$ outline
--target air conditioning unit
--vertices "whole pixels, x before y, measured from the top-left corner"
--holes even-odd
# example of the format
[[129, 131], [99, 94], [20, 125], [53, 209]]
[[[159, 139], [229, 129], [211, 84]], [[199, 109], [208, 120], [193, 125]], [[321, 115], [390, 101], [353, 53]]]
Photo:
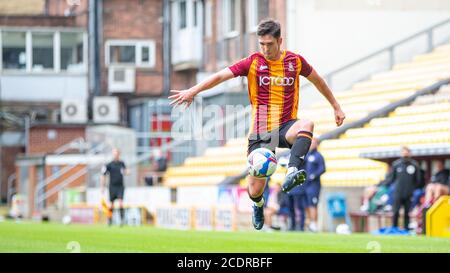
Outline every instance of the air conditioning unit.
[[87, 121], [87, 104], [86, 100], [74, 99], [63, 99], [61, 105], [61, 122], [64, 123], [86, 123]]
[[120, 119], [119, 112], [119, 98], [112, 96], [105, 97], [94, 97], [93, 102], [93, 119], [94, 123], [119, 123]]
[[135, 91], [135, 68], [131, 67], [110, 66], [108, 69], [108, 89], [109, 93], [129, 93]]

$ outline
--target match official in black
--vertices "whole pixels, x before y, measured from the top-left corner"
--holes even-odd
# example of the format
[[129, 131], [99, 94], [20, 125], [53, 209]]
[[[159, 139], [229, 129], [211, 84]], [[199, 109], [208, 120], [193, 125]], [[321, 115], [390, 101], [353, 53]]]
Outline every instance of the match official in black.
[[109, 175], [109, 182], [110, 208], [110, 216], [108, 219], [108, 224], [111, 225], [114, 206], [114, 201], [117, 200], [119, 204], [121, 221], [120, 225], [122, 226], [124, 223], [124, 215], [123, 200], [125, 187], [124, 186], [124, 175], [128, 175], [129, 171], [126, 167], [124, 162], [120, 158], [120, 152], [117, 148], [112, 150], [114, 160], [107, 164], [102, 168], [101, 185], [101, 191], [103, 195], [104, 193], [107, 175]]
[[421, 171], [418, 162], [412, 159], [410, 151], [408, 147], [401, 147], [401, 158], [395, 161], [392, 165], [392, 179], [395, 184], [393, 212], [393, 227], [398, 227], [398, 221], [400, 208], [404, 206], [404, 228], [409, 231], [409, 212], [411, 205], [411, 199], [414, 191], [421, 182]]

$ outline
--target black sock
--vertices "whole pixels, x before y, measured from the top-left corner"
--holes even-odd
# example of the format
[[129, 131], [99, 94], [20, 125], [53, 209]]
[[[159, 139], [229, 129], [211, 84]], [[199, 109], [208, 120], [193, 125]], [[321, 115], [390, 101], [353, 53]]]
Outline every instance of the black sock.
[[261, 201], [263, 197], [263, 195], [262, 195], [258, 197], [253, 197], [249, 195], [250, 199], [254, 202], [257, 203]]
[[260, 202], [263, 197], [263, 194], [259, 195], [261, 196], [256, 197], [252, 197], [250, 194], [249, 190], [247, 188], [247, 192], [249, 196], [249, 197], [252, 201], [256, 203]]
[[120, 208], [120, 213], [121, 221], [125, 220], [124, 219], [124, 208]]
[[311, 132], [305, 131], [298, 131], [298, 136], [291, 149], [291, 152], [288, 167], [296, 167], [297, 169], [301, 169], [302, 165], [303, 165], [304, 159], [309, 150], [310, 147], [313, 134]]

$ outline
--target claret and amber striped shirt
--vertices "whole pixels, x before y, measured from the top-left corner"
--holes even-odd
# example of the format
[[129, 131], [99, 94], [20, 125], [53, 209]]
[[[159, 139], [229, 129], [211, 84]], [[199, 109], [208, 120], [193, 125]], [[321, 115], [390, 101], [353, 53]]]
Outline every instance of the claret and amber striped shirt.
[[299, 101], [299, 75], [306, 77], [310, 75], [312, 68], [302, 56], [288, 51], [283, 51], [279, 60], [272, 61], [267, 59], [260, 53], [255, 53], [229, 67], [235, 77], [240, 76], [246, 76], [248, 80], [248, 90], [250, 102], [252, 106], [252, 124], [249, 133], [258, 133], [268, 132], [286, 122], [297, 118], [298, 105]]

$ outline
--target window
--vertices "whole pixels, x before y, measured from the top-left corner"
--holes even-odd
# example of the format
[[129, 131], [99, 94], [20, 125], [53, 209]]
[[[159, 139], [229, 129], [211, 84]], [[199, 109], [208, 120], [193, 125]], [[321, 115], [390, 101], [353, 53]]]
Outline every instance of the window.
[[141, 49], [141, 62], [146, 63], [148, 63], [150, 60], [150, 48], [147, 46], [142, 46]]
[[18, 32], [2, 31], [2, 52], [3, 66], [2, 64], [3, 69], [13, 69], [26, 70], [26, 32]]
[[53, 46], [54, 43], [53, 38], [53, 33], [32, 33], [32, 69], [36, 71], [41, 71], [45, 69], [53, 69], [54, 65], [54, 61]]
[[194, 22], [194, 26], [195, 28], [198, 24], [198, 17], [197, 19], [198, 13], [198, 3], [199, 5], [198, 1], [194, 1], [193, 4], [193, 10]]
[[60, 62], [61, 70], [74, 71], [79, 71], [84, 69], [83, 62], [83, 33], [61, 33], [60, 36], [61, 51], [60, 54]]
[[180, 1], [179, 4], [179, 29], [183, 29], [187, 27], [187, 16], [186, 1]]
[[238, 35], [237, 29], [238, 29], [237, 25], [237, 21], [239, 16], [237, 16], [239, 11], [237, 11], [238, 5], [238, 1], [236, 0], [224, 0], [223, 3], [223, 20], [224, 34], [229, 37]]
[[125, 63], [131, 64], [136, 62], [135, 53], [135, 46], [111, 46], [110, 49], [110, 63], [113, 64]]
[[105, 59], [107, 65], [115, 65], [120, 64], [127, 65], [131, 65], [139, 67], [153, 67], [155, 59], [155, 46], [153, 41], [138, 41], [116, 40], [111, 40], [106, 42], [106, 51], [108, 58]]
[[40, 30], [15, 30], [7, 28], [5, 29], [0, 29], [0, 46], [1, 62], [0, 67], [6, 71], [13, 70], [21, 70], [28, 73], [33, 72], [67, 72], [86, 73], [87, 36], [85, 32], [70, 29], [66, 30], [52, 29], [48, 28]]
[[229, 23], [228, 28], [229, 31], [235, 31], [236, 29], [236, 1], [234, 0], [229, 0], [230, 4], [229, 11], [230, 9], [230, 19], [228, 23]]

